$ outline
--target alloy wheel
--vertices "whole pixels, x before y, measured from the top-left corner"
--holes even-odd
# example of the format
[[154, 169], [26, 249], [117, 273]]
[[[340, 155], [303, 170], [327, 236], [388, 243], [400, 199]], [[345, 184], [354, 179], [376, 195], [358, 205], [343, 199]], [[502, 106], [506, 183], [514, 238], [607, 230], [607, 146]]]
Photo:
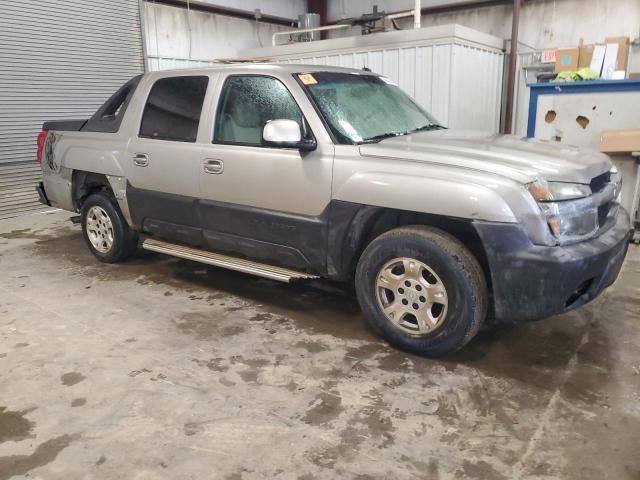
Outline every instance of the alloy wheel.
[[387, 318], [393, 325], [408, 333], [415, 335], [425, 335], [430, 334], [437, 330], [445, 322], [448, 306], [448, 296], [445, 286], [433, 269], [424, 263], [413, 258], [401, 257], [388, 261], [380, 270], [376, 278], [376, 296], [380, 307]]
[[92, 206], [87, 213], [86, 218], [86, 229], [89, 240], [94, 248], [101, 253], [106, 253], [110, 251], [113, 245], [114, 239], [114, 231], [112, 222], [106, 211], [102, 208], [98, 206]]

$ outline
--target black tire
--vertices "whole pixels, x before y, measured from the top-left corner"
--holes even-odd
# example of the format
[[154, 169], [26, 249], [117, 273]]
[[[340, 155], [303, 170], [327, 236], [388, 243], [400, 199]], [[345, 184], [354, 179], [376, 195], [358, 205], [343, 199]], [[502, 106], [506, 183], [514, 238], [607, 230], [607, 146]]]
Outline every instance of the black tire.
[[[397, 348], [416, 354], [431, 357], [437, 357], [457, 351], [469, 342], [479, 330], [486, 315], [488, 294], [486, 282], [482, 268], [476, 259], [459, 240], [444, 231], [424, 226], [408, 226], [395, 229], [380, 235], [367, 246], [358, 262], [355, 279], [357, 297], [369, 324], [376, 333]], [[414, 259], [428, 266], [436, 273], [446, 290], [448, 305], [441, 324], [431, 332], [418, 335], [400, 327], [385, 315], [377, 296], [376, 283], [379, 271], [391, 260], [404, 257]]]
[[[106, 263], [116, 263], [122, 261], [135, 253], [138, 245], [138, 236], [136, 232], [130, 228], [120, 210], [114, 198], [109, 194], [105, 192], [98, 192], [90, 195], [85, 201], [82, 207], [81, 214], [81, 221], [84, 240], [90, 250], [97, 259]], [[113, 235], [113, 242], [108, 250], [104, 251], [98, 250], [92, 243], [89, 237], [87, 223], [87, 219], [92, 207], [99, 207], [105, 212], [111, 222]]]

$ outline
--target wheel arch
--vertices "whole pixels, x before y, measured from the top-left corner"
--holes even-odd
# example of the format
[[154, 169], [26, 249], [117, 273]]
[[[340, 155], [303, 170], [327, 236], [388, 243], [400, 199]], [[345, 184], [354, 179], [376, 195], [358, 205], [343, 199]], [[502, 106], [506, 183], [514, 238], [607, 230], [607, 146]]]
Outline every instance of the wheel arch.
[[[412, 225], [419, 225], [437, 228], [451, 235], [462, 243], [478, 261], [481, 266], [488, 286], [491, 287], [491, 280], [490, 269], [484, 245], [471, 220], [442, 215], [406, 211], [402, 210], [361, 205], [356, 209], [343, 232], [339, 233], [336, 223], [343, 223], [347, 220], [345, 215], [341, 215], [338, 208], [334, 209], [334, 213], [329, 236], [329, 246], [328, 265], [329, 275], [340, 280], [347, 281], [353, 280], [358, 261], [366, 247], [376, 238], [384, 233], [400, 227]], [[336, 217], [341, 221], [335, 222]]]
[[113, 191], [106, 175], [90, 172], [78, 170], [74, 170], [72, 177], [72, 199], [74, 207], [77, 211], [79, 211], [87, 198], [93, 193], [101, 191], [105, 191], [113, 195]]
[[107, 175], [99, 173], [76, 170], [72, 176], [72, 199], [75, 210], [79, 212], [85, 200], [93, 193], [103, 191], [111, 195], [116, 202], [128, 225], [133, 228], [133, 223], [130, 212], [126, 194], [127, 181], [125, 177]]

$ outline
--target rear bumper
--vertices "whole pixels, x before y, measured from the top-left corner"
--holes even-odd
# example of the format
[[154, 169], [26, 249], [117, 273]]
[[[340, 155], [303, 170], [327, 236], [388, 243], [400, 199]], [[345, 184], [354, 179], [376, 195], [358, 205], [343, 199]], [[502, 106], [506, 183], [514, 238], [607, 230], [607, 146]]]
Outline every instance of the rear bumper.
[[41, 182], [35, 187], [38, 194], [40, 203], [45, 204], [43, 205], [51, 206], [51, 203], [48, 198], [44, 189], [44, 185], [43, 182]]
[[631, 233], [629, 214], [622, 207], [612, 225], [598, 237], [572, 245], [551, 247], [533, 245], [524, 230], [516, 224], [475, 223], [476, 228], [483, 242], [491, 274], [493, 297], [493, 314], [496, 320], [509, 323], [541, 319], [577, 308], [595, 298], [616, 280], [626, 255]]

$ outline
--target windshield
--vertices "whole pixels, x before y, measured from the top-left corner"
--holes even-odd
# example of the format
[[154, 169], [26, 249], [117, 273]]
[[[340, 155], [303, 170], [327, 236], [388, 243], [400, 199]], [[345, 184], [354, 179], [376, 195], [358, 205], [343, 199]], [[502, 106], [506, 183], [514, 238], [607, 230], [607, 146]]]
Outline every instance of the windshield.
[[385, 78], [367, 74], [327, 72], [297, 73], [298, 80], [307, 91], [331, 130], [338, 143], [351, 144], [377, 142], [389, 137], [403, 135], [417, 131], [441, 128], [435, 120], [398, 87]]

